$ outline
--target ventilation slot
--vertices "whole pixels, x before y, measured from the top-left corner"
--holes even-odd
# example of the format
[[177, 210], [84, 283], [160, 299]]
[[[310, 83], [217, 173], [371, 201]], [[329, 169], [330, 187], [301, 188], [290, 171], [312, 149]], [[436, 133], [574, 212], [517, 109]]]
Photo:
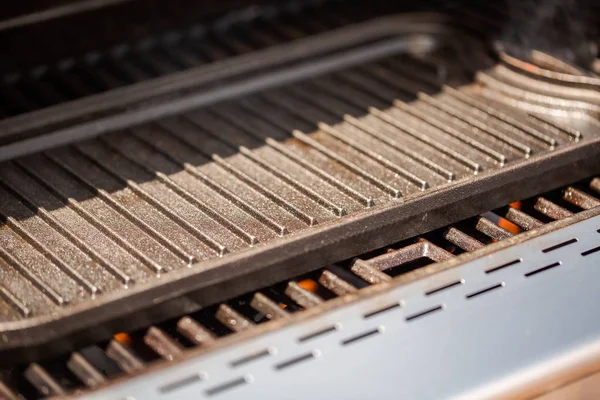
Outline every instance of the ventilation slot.
[[546, 271], [559, 266], [561, 265], [561, 262], [557, 262], [547, 266], [531, 271], [525, 274], [525, 277], [530, 277]]
[[442, 305], [435, 307], [406, 317], [405, 319], [408, 323], [409, 322], [422, 318], [436, 312], [444, 310]]
[[578, 242], [578, 238], [574, 238], [569, 240], [555, 245], [548, 248], [542, 250], [543, 253], [547, 253], [561, 248], [577, 242]]
[[280, 370], [282, 370], [293, 366], [298, 364], [315, 358], [319, 356], [320, 354], [319, 350], [314, 350], [313, 352], [302, 355], [275, 365], [275, 369]]
[[509, 267], [513, 266], [522, 262], [521, 258], [501, 265], [490, 269], [485, 271], [486, 273], [487, 274], [495, 272]]
[[462, 285], [464, 283], [463, 279], [458, 281], [454, 282], [438, 288], [425, 292], [425, 295], [428, 296], [441, 292], [454, 287]]
[[234, 361], [230, 362], [231, 367], [237, 367], [254, 361], [270, 356], [275, 351], [273, 350], [266, 349], [264, 350], [256, 353], [239, 359]]
[[503, 287], [505, 283], [500, 283], [495, 285], [478, 291], [470, 294], [466, 295], [466, 298], [469, 299], [482, 295]]
[[392, 310], [397, 309], [401, 307], [401, 303], [395, 303], [391, 305], [390, 305], [378, 310], [368, 313], [364, 315], [364, 318], [370, 318], [375, 316]]
[[245, 376], [247, 377], [242, 377], [214, 387], [205, 391], [206, 396], [213, 396], [219, 394], [223, 392], [228, 391], [251, 382], [254, 379], [250, 376]]
[[195, 384], [205, 379], [205, 376], [201, 374], [197, 374], [190, 376], [168, 384], [160, 387], [159, 390], [161, 393], [166, 394], [190, 385]]
[[304, 342], [321, 336], [335, 331], [338, 329], [336, 326], [332, 326], [307, 335], [299, 338], [298, 341], [300, 342]]
[[585, 251], [581, 253], [582, 256], [586, 256], [597, 252], [600, 251], [600, 246], [593, 248], [589, 250]]
[[380, 333], [383, 331], [383, 327], [379, 327], [379, 328], [371, 330], [355, 336], [349, 338], [342, 341], [342, 345], [348, 345], [367, 338], [371, 337]]

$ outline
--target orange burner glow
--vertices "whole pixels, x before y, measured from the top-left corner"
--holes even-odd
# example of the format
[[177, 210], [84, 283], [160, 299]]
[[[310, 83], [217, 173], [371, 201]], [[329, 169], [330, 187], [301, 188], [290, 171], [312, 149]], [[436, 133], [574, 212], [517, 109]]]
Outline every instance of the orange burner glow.
[[306, 280], [301, 281], [297, 284], [304, 289], [309, 291], [313, 293], [316, 293], [318, 287], [316, 282], [315, 281], [310, 279], [306, 279]]
[[131, 337], [126, 333], [121, 332], [114, 335], [114, 339], [119, 342], [123, 344], [130, 344], [131, 342]]

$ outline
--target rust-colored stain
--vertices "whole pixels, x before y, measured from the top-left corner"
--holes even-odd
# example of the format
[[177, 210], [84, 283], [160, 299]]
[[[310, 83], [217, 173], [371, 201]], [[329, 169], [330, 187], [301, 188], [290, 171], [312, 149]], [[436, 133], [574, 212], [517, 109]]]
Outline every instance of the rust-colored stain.
[[131, 337], [126, 333], [121, 332], [114, 335], [114, 339], [120, 343], [125, 344], [130, 344], [131, 342]]
[[304, 289], [309, 291], [315, 294], [318, 288], [317, 284], [314, 280], [308, 279], [301, 281], [297, 284]]

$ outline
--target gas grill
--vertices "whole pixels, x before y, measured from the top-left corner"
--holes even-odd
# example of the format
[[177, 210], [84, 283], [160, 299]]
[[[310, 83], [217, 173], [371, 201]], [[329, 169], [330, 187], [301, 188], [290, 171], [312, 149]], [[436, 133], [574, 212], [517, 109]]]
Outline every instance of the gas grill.
[[[55, 2], [44, 9], [14, 9], [0, 23], [0, 44], [33, 38], [48, 46], [35, 55], [18, 48], [0, 63], [0, 398], [166, 399], [229, 398], [461, 398], [534, 397], [598, 371], [600, 327], [594, 305], [599, 299], [597, 268], [600, 245], [600, 80], [595, 50], [598, 37], [584, 38], [591, 51], [568, 60], [546, 48], [525, 48], [505, 31], [514, 20], [509, 5], [462, 1], [415, 4], [335, 0], [173, 5], [147, 0]], [[82, 38], [72, 43], [59, 40], [68, 26]]]

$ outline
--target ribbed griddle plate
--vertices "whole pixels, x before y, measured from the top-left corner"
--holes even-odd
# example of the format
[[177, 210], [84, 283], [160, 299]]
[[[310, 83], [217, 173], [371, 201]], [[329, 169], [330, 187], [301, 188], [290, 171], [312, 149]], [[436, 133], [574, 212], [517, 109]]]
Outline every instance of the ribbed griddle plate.
[[[568, 88], [561, 82], [542, 82], [502, 65], [487, 68], [482, 45], [438, 19], [406, 16], [374, 21], [267, 51], [208, 67], [219, 79], [210, 82], [202, 68], [156, 81], [54, 108], [55, 119], [44, 109], [45, 126], [35, 119], [19, 128], [12, 119], [7, 125], [29, 138], [0, 147], [0, 157], [6, 160], [0, 169], [0, 212], [6, 222], [0, 228], [0, 307], [3, 359], [35, 355], [49, 343], [56, 352], [176, 314], [186, 313], [207, 305], [397, 241], [599, 172], [598, 90], [587, 83]], [[473, 70], [484, 67], [473, 84], [461, 85]], [[439, 91], [442, 82], [458, 87]], [[220, 72], [232, 67], [231, 78]]]

